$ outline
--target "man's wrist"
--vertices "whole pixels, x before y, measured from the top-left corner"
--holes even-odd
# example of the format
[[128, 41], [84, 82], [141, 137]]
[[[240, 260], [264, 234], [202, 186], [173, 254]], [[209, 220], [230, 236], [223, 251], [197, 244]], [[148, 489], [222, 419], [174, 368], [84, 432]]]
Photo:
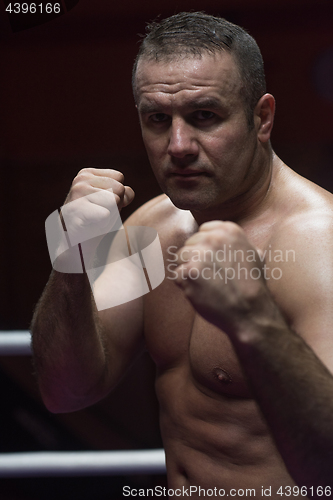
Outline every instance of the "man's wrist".
[[235, 315], [235, 319], [231, 325], [229, 335], [232, 340], [248, 343], [255, 343], [264, 340], [266, 337], [286, 329], [288, 327], [279, 309], [273, 299], [265, 285], [262, 290], [254, 297], [250, 300], [246, 300], [246, 305], [239, 309]]

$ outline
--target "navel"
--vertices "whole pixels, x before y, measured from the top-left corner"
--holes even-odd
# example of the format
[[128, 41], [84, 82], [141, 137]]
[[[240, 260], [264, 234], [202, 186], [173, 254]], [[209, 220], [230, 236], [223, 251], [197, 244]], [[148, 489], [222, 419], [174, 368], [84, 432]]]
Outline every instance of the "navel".
[[216, 377], [219, 382], [224, 383], [231, 383], [232, 381], [232, 380], [229, 374], [224, 370], [218, 367], [217, 367], [213, 369], [213, 373], [214, 377]]

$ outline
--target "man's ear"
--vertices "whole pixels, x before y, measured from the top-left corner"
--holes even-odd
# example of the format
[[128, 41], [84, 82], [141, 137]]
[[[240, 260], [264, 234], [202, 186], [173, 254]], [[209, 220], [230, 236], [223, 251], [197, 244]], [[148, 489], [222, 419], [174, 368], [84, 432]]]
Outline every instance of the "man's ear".
[[268, 142], [270, 138], [274, 120], [275, 106], [275, 101], [274, 97], [270, 94], [266, 93], [261, 97], [256, 106], [254, 112], [254, 119], [257, 126], [257, 134], [259, 141], [263, 143]]

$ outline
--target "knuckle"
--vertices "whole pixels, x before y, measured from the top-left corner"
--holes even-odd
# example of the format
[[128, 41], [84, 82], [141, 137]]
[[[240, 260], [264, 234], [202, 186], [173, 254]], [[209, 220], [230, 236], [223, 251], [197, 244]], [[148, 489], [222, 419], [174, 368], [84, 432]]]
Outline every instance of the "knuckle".
[[112, 188], [115, 194], [120, 197], [122, 198], [124, 196], [125, 192], [125, 186], [121, 183], [118, 181], [114, 181]]
[[78, 182], [74, 184], [73, 183], [71, 190], [70, 189], [70, 194], [72, 199], [80, 198], [80, 197], [84, 196], [84, 187], [82, 183]]
[[118, 171], [114, 170], [112, 171], [116, 174], [113, 175], [116, 175], [118, 182], [123, 183], [125, 178], [123, 173], [122, 173]]
[[222, 231], [216, 230], [206, 235], [204, 242], [203, 242], [207, 248], [211, 248], [217, 246], [218, 246], [223, 243], [224, 240], [223, 233], [220, 232]]
[[89, 173], [91, 174], [95, 169], [92, 167], [86, 167], [80, 170], [79, 171], [77, 175]]
[[90, 176], [87, 172], [82, 171], [77, 174], [77, 175], [74, 179], [72, 185], [74, 186], [78, 184], [79, 183], [87, 181]]
[[242, 233], [242, 231], [241, 227], [237, 224], [233, 222], [229, 221], [228, 221], [224, 223], [224, 227], [229, 233], [234, 234], [238, 234]]
[[117, 181], [121, 183], [124, 182], [124, 175], [122, 172], [112, 169], [106, 169], [105, 172], [105, 177], [107, 177]]

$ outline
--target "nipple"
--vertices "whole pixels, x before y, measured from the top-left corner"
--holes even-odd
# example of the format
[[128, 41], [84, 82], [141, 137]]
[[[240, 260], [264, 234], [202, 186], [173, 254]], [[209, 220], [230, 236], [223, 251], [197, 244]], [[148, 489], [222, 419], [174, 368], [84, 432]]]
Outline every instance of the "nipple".
[[229, 374], [225, 371], [218, 367], [216, 368], [214, 368], [213, 372], [214, 376], [218, 379], [219, 382], [224, 383], [231, 383], [232, 381], [232, 380]]

